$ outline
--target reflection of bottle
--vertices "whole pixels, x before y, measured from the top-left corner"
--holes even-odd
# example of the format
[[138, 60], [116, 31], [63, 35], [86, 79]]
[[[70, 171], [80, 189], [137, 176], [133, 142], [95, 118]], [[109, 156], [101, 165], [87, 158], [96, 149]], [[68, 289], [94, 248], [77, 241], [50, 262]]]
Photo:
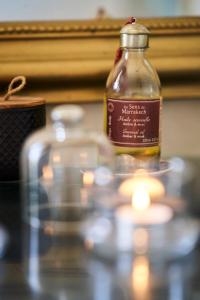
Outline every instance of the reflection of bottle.
[[156, 72], [145, 57], [145, 50], [148, 46], [148, 39], [149, 31], [143, 26], [134, 22], [124, 26], [121, 31], [121, 56], [119, 60], [112, 69], [107, 80], [105, 103], [105, 129], [115, 148], [117, 154], [129, 154], [139, 158], [151, 157], [155, 158], [160, 156], [160, 111], [161, 105], [160, 88], [160, 84], [158, 76]]

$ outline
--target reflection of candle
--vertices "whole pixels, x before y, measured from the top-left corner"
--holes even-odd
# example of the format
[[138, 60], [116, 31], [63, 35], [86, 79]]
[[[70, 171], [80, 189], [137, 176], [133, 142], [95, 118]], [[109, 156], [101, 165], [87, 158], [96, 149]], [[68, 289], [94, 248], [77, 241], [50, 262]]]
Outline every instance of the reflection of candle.
[[83, 183], [84, 187], [91, 187], [93, 185], [94, 181], [94, 172], [90, 171], [87, 171], [83, 173]]
[[140, 228], [135, 228], [133, 235], [133, 245], [135, 253], [140, 254], [140, 255], [146, 253], [148, 251], [149, 243], [149, 236], [148, 231], [144, 228], [138, 227]]
[[57, 163], [57, 164], [61, 163], [61, 157], [58, 152], [58, 155], [56, 152], [54, 155], [53, 153], [52, 159], [55, 164]]
[[83, 188], [81, 188], [81, 195], [80, 200], [83, 205], [87, 205], [88, 203], [89, 195], [91, 186], [92, 187], [94, 183], [94, 172], [90, 171], [85, 171], [83, 174], [82, 180], [83, 182]]
[[42, 175], [40, 181], [43, 187], [47, 194], [49, 193], [49, 189], [53, 186], [53, 182], [54, 176], [52, 168], [48, 165], [44, 165], [46, 166], [43, 166], [42, 171]]
[[52, 181], [53, 179], [53, 171], [51, 167], [47, 165], [43, 167], [42, 172], [43, 181], [48, 182]]
[[132, 278], [132, 284], [134, 295], [134, 299], [141, 300], [145, 300], [150, 299], [149, 287], [150, 285], [150, 271], [148, 258], [144, 256], [139, 256], [135, 258], [133, 263]]

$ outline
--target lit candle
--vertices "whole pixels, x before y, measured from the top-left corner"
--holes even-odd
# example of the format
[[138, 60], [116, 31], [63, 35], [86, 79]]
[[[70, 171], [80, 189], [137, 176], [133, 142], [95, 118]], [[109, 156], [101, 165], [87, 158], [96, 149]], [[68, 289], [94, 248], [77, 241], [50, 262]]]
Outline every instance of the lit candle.
[[149, 195], [152, 201], [160, 200], [164, 196], [165, 192], [164, 186], [163, 185], [161, 181], [156, 178], [150, 176], [144, 171], [146, 170], [138, 170], [135, 175], [128, 179], [123, 181], [119, 188], [119, 192], [122, 196], [127, 197], [131, 197], [135, 192], [135, 190], [145, 190]]
[[147, 226], [163, 224], [169, 222], [173, 216], [173, 212], [171, 208], [163, 204], [157, 202], [151, 203], [150, 196], [146, 190], [141, 185], [135, 186], [134, 191], [132, 195], [132, 205], [125, 204], [119, 207], [116, 212], [117, 236], [118, 242], [117, 242], [119, 249], [124, 250], [129, 250], [133, 248], [134, 244], [133, 226], [145, 227]]
[[126, 222], [137, 225], [152, 225], [165, 223], [169, 221], [172, 217], [173, 213], [171, 208], [163, 204], [155, 203], [150, 204], [150, 199], [149, 195], [146, 191], [139, 188], [135, 190], [135, 192], [132, 197], [132, 206], [130, 205], [124, 205], [118, 208], [117, 211], [117, 220], [121, 222]]

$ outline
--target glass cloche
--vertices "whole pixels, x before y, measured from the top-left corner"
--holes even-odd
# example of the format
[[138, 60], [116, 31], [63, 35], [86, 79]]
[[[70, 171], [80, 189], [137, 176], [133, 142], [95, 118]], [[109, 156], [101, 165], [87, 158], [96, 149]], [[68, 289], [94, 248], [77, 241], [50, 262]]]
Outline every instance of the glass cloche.
[[23, 148], [21, 161], [22, 171], [22, 178], [24, 185], [24, 196], [25, 218], [33, 227], [47, 227], [53, 224], [57, 226], [60, 230], [63, 230], [65, 221], [70, 222], [80, 217], [80, 213], [85, 205], [88, 205], [86, 191], [88, 191], [90, 186], [94, 186], [95, 182], [99, 185], [106, 186], [112, 176], [113, 150], [112, 146], [106, 136], [102, 133], [84, 129], [81, 122], [85, 113], [80, 106], [74, 105], [61, 105], [53, 109], [51, 115], [52, 124], [47, 127], [36, 132], [28, 138]]

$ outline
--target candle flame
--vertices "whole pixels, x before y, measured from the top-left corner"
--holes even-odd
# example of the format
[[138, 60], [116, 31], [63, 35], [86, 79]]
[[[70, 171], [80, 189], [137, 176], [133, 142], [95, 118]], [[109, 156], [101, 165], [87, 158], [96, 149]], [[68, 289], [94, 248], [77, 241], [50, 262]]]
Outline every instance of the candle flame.
[[146, 191], [151, 198], [153, 202], [157, 201], [163, 198], [165, 191], [164, 187], [162, 183], [159, 179], [143, 174], [141, 170], [140, 177], [138, 172], [137, 175], [139, 176], [134, 176], [131, 178], [127, 179], [123, 181], [119, 188], [119, 193], [125, 197], [129, 197], [133, 195], [137, 189], [144, 190]]
[[143, 254], [147, 252], [149, 243], [149, 236], [147, 230], [143, 228], [136, 228], [134, 231], [133, 237], [134, 239], [134, 248], [136, 253], [139, 254]]
[[59, 154], [54, 154], [53, 157], [53, 162], [56, 163], [60, 163], [61, 162], [61, 158]]
[[133, 194], [132, 197], [132, 206], [135, 210], [139, 211], [143, 211], [147, 209], [150, 205], [150, 199], [149, 195], [147, 191], [143, 189], [137, 188]]

